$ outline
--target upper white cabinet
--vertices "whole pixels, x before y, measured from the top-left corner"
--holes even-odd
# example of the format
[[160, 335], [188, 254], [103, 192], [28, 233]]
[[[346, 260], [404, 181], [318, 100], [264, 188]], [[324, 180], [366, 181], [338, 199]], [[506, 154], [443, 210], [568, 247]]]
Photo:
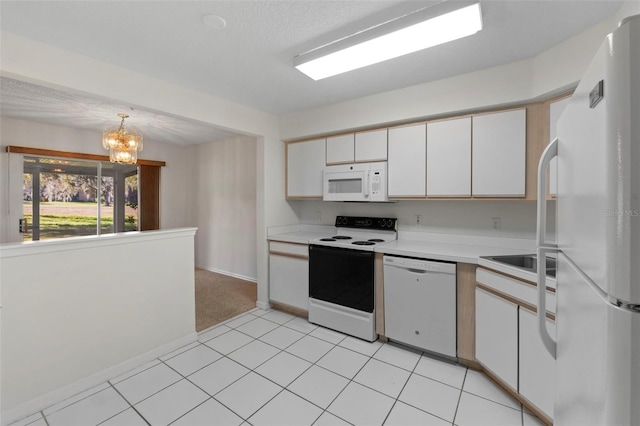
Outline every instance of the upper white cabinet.
[[325, 165], [325, 138], [313, 140], [287, 144], [287, 175], [286, 179], [287, 183], [287, 198], [304, 197], [322, 197], [323, 193], [323, 172]]
[[427, 123], [427, 151], [426, 155], [427, 189], [426, 194], [430, 197], [467, 197], [471, 196], [471, 117]]
[[368, 131], [355, 134], [355, 162], [380, 161], [387, 160], [387, 129], [382, 129], [380, 130]]
[[326, 138], [326, 165], [333, 164], [351, 163], [355, 161], [354, 133], [330, 137]]
[[426, 197], [426, 124], [421, 124], [388, 129], [388, 197]]
[[[569, 104], [570, 97], [561, 99], [549, 104], [549, 121], [550, 125], [549, 130], [550, 137], [549, 142], [553, 141], [557, 136], [557, 123], [568, 102]], [[551, 160], [549, 167], [549, 195], [557, 195], [557, 157]]]
[[488, 197], [524, 197], [526, 193], [526, 109], [519, 109], [510, 111], [473, 116], [472, 135], [472, 190], [473, 196]]

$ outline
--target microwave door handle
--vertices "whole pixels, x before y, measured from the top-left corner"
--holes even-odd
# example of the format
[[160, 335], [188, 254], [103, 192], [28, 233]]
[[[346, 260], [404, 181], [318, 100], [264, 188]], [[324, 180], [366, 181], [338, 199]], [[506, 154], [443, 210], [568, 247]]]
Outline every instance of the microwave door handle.
[[372, 171], [366, 171], [364, 175], [364, 179], [363, 186], [364, 184], [363, 193], [365, 198], [368, 198], [370, 193], [369, 182], [369, 176], [371, 172]]

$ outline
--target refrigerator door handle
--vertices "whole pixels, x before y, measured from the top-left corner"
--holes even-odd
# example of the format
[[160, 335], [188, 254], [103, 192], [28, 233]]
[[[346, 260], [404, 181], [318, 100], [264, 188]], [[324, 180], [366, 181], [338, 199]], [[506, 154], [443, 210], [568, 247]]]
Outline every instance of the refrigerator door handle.
[[537, 276], [538, 303], [537, 308], [538, 329], [540, 337], [544, 345], [553, 358], [556, 359], [556, 342], [551, 336], [548, 331], [546, 321], [546, 261], [544, 261], [547, 253], [558, 251], [557, 245], [546, 242], [547, 222], [547, 199], [546, 195], [547, 181], [547, 172], [548, 166], [551, 160], [558, 155], [558, 140], [556, 137], [546, 148], [543, 153], [538, 166], [537, 193], [537, 257], [538, 261]]

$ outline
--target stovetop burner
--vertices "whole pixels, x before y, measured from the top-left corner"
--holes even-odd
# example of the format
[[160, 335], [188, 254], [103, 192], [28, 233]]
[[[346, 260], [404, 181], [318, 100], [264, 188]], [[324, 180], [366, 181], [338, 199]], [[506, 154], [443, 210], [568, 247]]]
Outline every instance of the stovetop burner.
[[395, 229], [396, 222], [396, 218], [377, 218], [363, 217], [337, 216], [335, 233], [331, 236], [328, 235], [312, 241], [310, 243], [329, 247], [342, 248], [364, 251], [373, 251], [381, 245], [397, 239], [397, 233]]
[[376, 243], [372, 241], [368, 240], [370, 241], [356, 241], [352, 242], [353, 245], [357, 245], [366, 246], [375, 245]]

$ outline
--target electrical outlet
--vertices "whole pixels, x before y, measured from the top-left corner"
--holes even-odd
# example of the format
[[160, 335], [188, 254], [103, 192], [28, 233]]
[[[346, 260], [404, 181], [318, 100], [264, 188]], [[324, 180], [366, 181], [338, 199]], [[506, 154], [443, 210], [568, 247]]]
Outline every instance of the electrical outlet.
[[419, 226], [421, 225], [421, 215], [415, 215], [415, 224]]
[[493, 217], [491, 218], [492, 222], [492, 229], [496, 230], [501, 228], [501, 218], [497, 217]]

